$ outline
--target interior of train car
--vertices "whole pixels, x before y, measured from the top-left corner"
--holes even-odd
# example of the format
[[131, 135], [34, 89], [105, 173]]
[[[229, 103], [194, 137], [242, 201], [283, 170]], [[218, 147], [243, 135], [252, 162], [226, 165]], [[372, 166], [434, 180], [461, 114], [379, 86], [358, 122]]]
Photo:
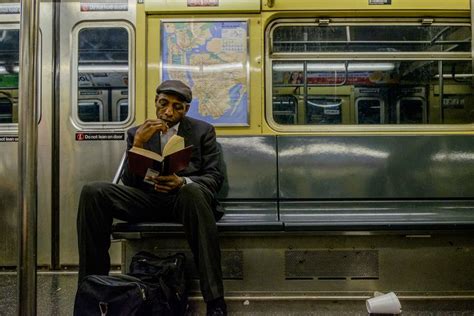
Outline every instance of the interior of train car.
[[[76, 289], [78, 262], [76, 219], [81, 188], [92, 181], [120, 182], [128, 129], [155, 117], [155, 88], [166, 79], [180, 79], [192, 88], [194, 97], [187, 115], [215, 125], [226, 179], [218, 197], [226, 215], [217, 223], [221, 246], [225, 293], [230, 315], [366, 315], [365, 300], [379, 293], [396, 292], [405, 315], [461, 315], [474, 313], [474, 240], [474, 70], [474, 0], [443, 1], [439, 0], [292, 0], [94, 0], [60, 1], [39, 1], [35, 103], [27, 106], [36, 115], [37, 142], [36, 207], [37, 232], [34, 237], [37, 282], [35, 293], [37, 315], [71, 315]], [[23, 11], [19, 0], [0, 1], [0, 314], [11, 315], [19, 308], [18, 245], [26, 233], [20, 216], [22, 147], [28, 140], [21, 136], [21, 90], [34, 88], [20, 86]], [[114, 274], [127, 273], [133, 255], [144, 249], [163, 256], [179, 251], [186, 253], [190, 296], [190, 314], [205, 314], [196, 269], [180, 223], [114, 223], [110, 253]]]

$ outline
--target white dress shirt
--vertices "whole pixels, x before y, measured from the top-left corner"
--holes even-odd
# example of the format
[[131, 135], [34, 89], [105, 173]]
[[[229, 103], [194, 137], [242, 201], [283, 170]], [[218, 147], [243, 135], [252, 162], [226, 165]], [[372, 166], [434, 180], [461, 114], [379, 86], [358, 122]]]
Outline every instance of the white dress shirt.
[[173, 135], [176, 135], [178, 130], [179, 126], [180, 123], [177, 123], [177, 124], [168, 129], [166, 133], [161, 133], [160, 139], [161, 141], [161, 149], [162, 151], [165, 145]]
[[[179, 128], [180, 123], [177, 123], [177, 124], [168, 129], [166, 133], [162, 133], [160, 137], [161, 143], [161, 149], [162, 151], [164, 147], [169, 140], [173, 135], [176, 135]], [[190, 178], [186, 177], [182, 177], [184, 178], [184, 184], [188, 184], [193, 182]]]

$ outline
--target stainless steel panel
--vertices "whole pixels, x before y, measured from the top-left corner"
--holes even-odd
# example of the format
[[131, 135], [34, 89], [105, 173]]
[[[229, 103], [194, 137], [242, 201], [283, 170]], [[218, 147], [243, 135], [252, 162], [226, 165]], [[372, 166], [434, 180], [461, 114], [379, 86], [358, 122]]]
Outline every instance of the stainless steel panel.
[[[52, 81], [52, 62], [51, 58], [52, 54], [51, 30], [52, 22], [52, 3], [40, 3], [40, 62], [39, 61], [41, 82], [39, 86], [40, 92], [40, 119], [38, 129], [38, 216], [37, 263], [41, 266], [49, 266], [51, 262], [51, 132], [51, 103], [52, 93], [51, 89]], [[0, 266], [15, 266], [17, 262], [18, 210], [17, 204], [18, 192], [18, 142], [8, 142], [0, 144], [0, 255]], [[0, 125], [0, 135], [18, 136], [18, 128], [5, 128]], [[19, 15], [0, 15], [0, 23], [7, 22], [19, 22]]]
[[276, 169], [276, 144], [275, 137], [269, 136], [251, 136], [249, 137], [219, 137], [218, 142], [222, 149], [225, 176], [227, 180], [224, 184], [219, 196], [221, 198], [267, 199], [268, 198], [276, 198], [277, 194]]
[[289, 202], [280, 202], [280, 219], [284, 222], [309, 222], [349, 224], [352, 223], [379, 223], [383, 224], [398, 223], [416, 224], [423, 223], [461, 223], [465, 224], [470, 223], [474, 223], [474, 202], [470, 201], [293, 201]]
[[278, 221], [277, 206], [277, 202], [247, 201], [242, 201], [228, 202], [226, 201], [221, 203], [225, 210], [225, 213], [223, 217], [219, 222], [224, 223], [240, 222], [244, 221], [259, 222], [265, 222]]
[[[70, 89], [78, 85], [70, 80], [75, 80], [73, 74], [77, 71], [74, 67], [71, 56], [78, 54], [71, 50], [71, 41], [75, 27], [82, 21], [87, 21], [87, 27], [93, 26], [96, 22], [123, 23], [127, 21], [131, 26], [135, 25], [135, 12], [136, 2], [131, 0], [127, 3], [129, 11], [81, 12], [79, 2], [61, 2], [61, 16], [60, 39], [62, 45], [60, 55], [61, 62], [60, 69], [60, 83], [62, 88], [60, 99], [60, 132], [61, 136], [60, 149], [60, 265], [78, 265], [76, 221], [77, 209], [80, 193], [83, 185], [93, 181], [112, 181], [114, 175], [126, 146], [126, 141], [85, 141], [79, 142], [75, 141], [75, 133], [82, 130], [72, 122], [72, 106], [77, 98], [77, 92]], [[125, 132], [129, 126], [111, 125], [102, 125], [98, 124], [93, 131], [108, 132]], [[111, 250], [112, 264], [120, 264], [120, 243], [114, 243]], [[130, 89], [134, 88], [134, 80], [130, 80]], [[132, 44], [134, 48], [134, 37], [131, 37]], [[130, 65], [133, 73], [134, 66]]]
[[53, 109], [52, 105], [53, 91], [52, 92], [53, 74], [52, 72], [53, 64], [52, 56], [53, 44], [52, 38], [53, 10], [54, 3], [46, 3], [42, 2], [40, 5], [40, 28], [41, 50], [41, 99], [40, 110], [41, 115], [38, 130], [38, 221], [38, 265], [45, 265], [50, 266], [51, 262], [51, 240], [52, 236], [51, 225], [51, 185], [52, 137], [52, 113]]
[[352, 278], [363, 279], [378, 278], [379, 274], [378, 254], [378, 250], [339, 250], [335, 251], [313, 250], [293, 250], [289, 251], [285, 251], [285, 277], [288, 279], [309, 279], [316, 278], [329, 280], [330, 279], [339, 279]]
[[18, 217], [17, 197], [18, 187], [18, 150], [17, 143], [0, 143], [0, 203], [0, 266], [15, 266], [17, 261], [17, 253]]
[[[19, 225], [18, 224], [18, 207], [17, 203], [18, 195], [18, 142], [2, 142], [0, 145], [0, 266], [14, 266], [17, 264], [18, 234]], [[0, 14], [0, 23], [7, 23], [7, 27], [19, 29], [19, 15], [13, 14]], [[6, 127], [5, 124], [0, 124], [0, 135], [5, 136], [18, 137], [18, 127], [7, 124], [11, 126]]]
[[377, 199], [430, 198], [434, 199], [457, 198], [474, 198], [474, 138], [470, 136], [383, 136], [299, 137], [283, 136], [278, 138], [278, 171], [280, 198], [331, 199]]
[[[225, 250], [221, 252], [221, 259], [222, 271], [223, 279], [227, 280], [238, 279], [243, 279], [243, 256], [242, 251], [229, 250]], [[180, 252], [184, 254], [186, 259], [185, 262], [185, 275], [187, 280], [194, 279], [199, 279], [199, 274], [197, 270], [192, 252], [188, 249], [179, 249], [161, 250], [157, 252], [154, 252], [154, 254], [160, 257], [165, 257]], [[127, 265], [128, 270], [129, 265]]]
[[[305, 294], [310, 296], [355, 295], [377, 291], [387, 292], [394, 291], [399, 295], [470, 295], [474, 294], [474, 270], [472, 266], [474, 252], [472, 233], [448, 233], [419, 236], [387, 235], [348, 236], [344, 235], [321, 236], [287, 232], [279, 234], [220, 234], [220, 243], [222, 251], [241, 251], [243, 255], [243, 280], [226, 280], [224, 286], [227, 293], [246, 295], [250, 293], [258, 296], [267, 294], [272, 296]], [[377, 253], [378, 269], [372, 257], [367, 256], [371, 271], [364, 271], [362, 267], [348, 267], [351, 278], [337, 279], [314, 278], [310, 279], [287, 279], [285, 273], [285, 255], [286, 251], [297, 251], [334, 252], [373, 251]], [[125, 243], [124, 260], [128, 266], [133, 255], [142, 250], [157, 252], [163, 249], [187, 249], [187, 244], [184, 235], [167, 235], [148, 239], [130, 240]], [[193, 294], [199, 291], [198, 284], [192, 283], [190, 290]], [[359, 271], [366, 273], [364, 277], [358, 279]], [[332, 267], [325, 267], [325, 273]], [[357, 263], [364, 264], [362, 258]]]

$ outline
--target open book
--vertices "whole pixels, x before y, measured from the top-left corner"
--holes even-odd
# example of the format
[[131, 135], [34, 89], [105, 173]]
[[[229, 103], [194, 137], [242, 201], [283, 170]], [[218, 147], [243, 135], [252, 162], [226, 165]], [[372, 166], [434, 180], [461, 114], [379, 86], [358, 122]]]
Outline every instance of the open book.
[[161, 175], [169, 175], [180, 171], [184, 169], [188, 166], [191, 157], [192, 149], [192, 145], [185, 148], [184, 138], [174, 134], [165, 145], [162, 151], [162, 156], [152, 151], [136, 147], [132, 147], [128, 152], [128, 165], [131, 172], [144, 178], [149, 168], [157, 171]]

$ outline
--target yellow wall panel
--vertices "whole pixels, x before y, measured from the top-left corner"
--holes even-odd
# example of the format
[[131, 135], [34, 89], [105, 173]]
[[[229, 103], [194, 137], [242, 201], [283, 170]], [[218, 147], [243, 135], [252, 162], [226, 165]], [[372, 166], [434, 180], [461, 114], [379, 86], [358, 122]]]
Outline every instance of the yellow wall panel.
[[[233, 12], [231, 13], [242, 12], [251, 13], [260, 12], [260, 0], [145, 0], [145, 9], [147, 12], [166, 13], [194, 13], [216, 12]], [[207, 3], [208, 5], [203, 6], [195, 5], [197, 3]]]
[[265, 10], [469, 10], [470, 6], [469, 0], [391, 0], [391, 4], [387, 5], [369, 5], [369, 0], [290, 0], [262, 0], [262, 9]]

